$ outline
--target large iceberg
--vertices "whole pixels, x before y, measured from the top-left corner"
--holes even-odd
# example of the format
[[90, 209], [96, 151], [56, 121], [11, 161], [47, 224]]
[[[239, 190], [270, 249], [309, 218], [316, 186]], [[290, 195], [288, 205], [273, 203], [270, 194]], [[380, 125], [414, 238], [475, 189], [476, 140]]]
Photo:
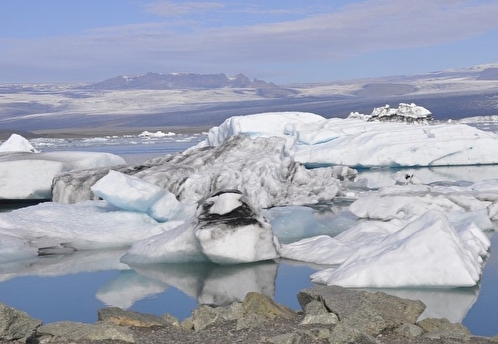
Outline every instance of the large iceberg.
[[[355, 171], [347, 167], [307, 169], [301, 164], [284, 155], [286, 140], [279, 137], [261, 137], [253, 139], [239, 134], [226, 140], [220, 146], [214, 147], [195, 148], [162, 158], [156, 158], [134, 168], [126, 167], [112, 169], [120, 172], [140, 178], [165, 189], [174, 194], [180, 202], [191, 203], [206, 199], [218, 191], [230, 189], [241, 191], [257, 209], [276, 206], [293, 204], [298, 205], [330, 200], [340, 192], [340, 179], [355, 177]], [[86, 199], [94, 199], [95, 195], [90, 190], [93, 184], [109, 172], [109, 168], [59, 174], [54, 180], [53, 201], [69, 203]]]
[[314, 282], [349, 287], [443, 287], [475, 286], [480, 278], [482, 260], [476, 251], [462, 240], [441, 211], [431, 210], [401, 229], [391, 234], [381, 236], [359, 247], [337, 268], [326, 269], [315, 273], [311, 276]]
[[27, 140], [17, 134], [13, 134], [9, 139], [0, 145], [0, 199], [14, 200], [15, 199], [42, 199], [47, 200], [51, 199], [51, 191], [52, 181], [55, 175], [64, 172], [106, 166], [113, 166], [125, 164], [124, 159], [116, 155], [107, 153], [79, 152], [37, 152]]
[[[464, 165], [498, 164], [498, 135], [483, 131], [465, 124], [440, 124], [414, 125], [406, 123], [370, 121], [353, 117], [345, 119], [336, 118], [326, 119], [313, 114], [293, 112], [295, 113], [265, 113], [246, 116], [237, 116], [228, 119], [218, 127], [211, 129], [206, 140], [202, 145], [213, 146], [218, 145], [230, 136], [242, 134], [252, 137], [266, 136], [270, 135], [284, 137], [287, 141], [285, 155], [290, 156], [295, 161], [311, 166], [340, 165], [355, 167], [445, 166]], [[425, 117], [428, 113], [413, 104], [402, 104], [401, 109], [396, 111], [398, 117], [415, 118]], [[375, 117], [383, 117], [383, 113], [379, 110]], [[264, 129], [257, 125], [265, 122]]]

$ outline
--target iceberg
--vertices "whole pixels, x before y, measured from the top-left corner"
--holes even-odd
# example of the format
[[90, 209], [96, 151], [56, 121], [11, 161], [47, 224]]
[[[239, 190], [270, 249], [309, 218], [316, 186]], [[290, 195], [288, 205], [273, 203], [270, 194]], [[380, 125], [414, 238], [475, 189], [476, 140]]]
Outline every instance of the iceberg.
[[[285, 112], [233, 117], [210, 131], [206, 141], [183, 152], [153, 159], [136, 166], [111, 166], [103, 164], [96, 168], [73, 170], [57, 174], [53, 179], [52, 202], [0, 214], [0, 259], [28, 259], [34, 255], [72, 254], [84, 250], [119, 248], [127, 250], [119, 261], [130, 266], [144, 266], [151, 263], [179, 263], [192, 262], [228, 265], [272, 260], [279, 257], [329, 265], [312, 276], [313, 282], [356, 287], [445, 287], [474, 286], [479, 281], [490, 244], [484, 230], [491, 230], [498, 213], [498, 184], [494, 178], [475, 182], [450, 180], [425, 182], [415, 170], [393, 173], [387, 186], [370, 187], [370, 183], [360, 179], [354, 167], [388, 167], [494, 164], [498, 163], [497, 135], [462, 124], [415, 124], [413, 120], [398, 122], [368, 121], [356, 118], [326, 119], [312, 113]], [[399, 107], [395, 115], [428, 118], [427, 112], [412, 104]], [[336, 213], [322, 220], [310, 205], [318, 206], [326, 204]], [[46, 153], [10, 152], [1, 154], [39, 156]], [[7, 248], [9, 242], [20, 250], [17, 258]], [[377, 117], [390, 117], [386, 109], [378, 112]], [[75, 158], [75, 166], [81, 168], [88, 165]], [[163, 286], [152, 283], [152, 289]], [[59, 161], [64, 166], [70, 159]]]
[[[151, 160], [141, 166], [117, 168], [112, 169], [136, 177], [163, 188], [174, 194], [178, 200], [184, 203], [193, 203], [204, 200], [219, 191], [232, 189], [241, 191], [249, 200], [252, 205], [259, 209], [291, 204], [296, 205], [308, 204], [331, 200], [340, 192], [340, 178], [354, 178], [355, 172], [347, 167], [335, 168], [320, 168], [309, 170], [283, 154], [286, 141], [279, 137], [261, 137], [254, 139], [241, 135], [231, 137], [217, 147], [195, 148], [165, 157]], [[95, 169], [58, 175], [54, 180], [53, 201], [67, 203], [89, 199], [93, 199], [94, 195], [90, 192], [91, 186], [108, 173], [109, 169]]]
[[[284, 137], [287, 141], [285, 154], [294, 160], [311, 167], [338, 165], [353, 167], [399, 167], [422, 166], [441, 166], [498, 164], [498, 137], [495, 133], [483, 131], [465, 124], [437, 124], [415, 125], [407, 123], [372, 121], [352, 117], [344, 119], [337, 118], [325, 119], [311, 113], [280, 113], [277, 118], [275, 113], [265, 113], [246, 116], [236, 116], [228, 119], [218, 127], [211, 129], [206, 140], [200, 145], [207, 146], [217, 146], [230, 136], [243, 134], [253, 138], [270, 135]], [[429, 111], [414, 104], [401, 104], [395, 115], [405, 118], [427, 118]], [[390, 110], [388, 107], [375, 112], [375, 117], [389, 117]], [[263, 131], [258, 123], [265, 123]], [[297, 121], [301, 117], [306, 120]]]
[[271, 228], [242, 194], [236, 191], [226, 191], [217, 193], [205, 200], [198, 209], [195, 218], [172, 230], [134, 243], [128, 252], [122, 257], [121, 261], [130, 265], [157, 263], [213, 262], [220, 264], [230, 264], [247, 263], [274, 259], [279, 257], [278, 249], [279, 243], [272, 233]]
[[24, 152], [39, 153], [39, 151], [34, 148], [25, 138], [20, 135], [16, 134], [12, 134], [7, 140], [0, 145], [0, 153], [5, 152]]
[[403, 228], [387, 236], [371, 245], [364, 245], [356, 251], [342, 264], [337, 268], [330, 268], [314, 273], [311, 277], [313, 282], [346, 287], [386, 287], [390, 288], [409, 287], [451, 287], [472, 286], [476, 285], [480, 278], [482, 260], [477, 253], [463, 242], [444, 214], [437, 210], [429, 210], [425, 214], [413, 221]]
[[0, 199], [10, 200], [25, 199], [32, 199], [47, 200], [51, 199], [51, 189], [53, 177], [63, 172], [107, 166], [113, 166], [125, 164], [125, 160], [119, 156], [107, 153], [77, 152], [39, 152], [34, 149], [28, 141], [19, 135], [14, 134], [0, 146]]

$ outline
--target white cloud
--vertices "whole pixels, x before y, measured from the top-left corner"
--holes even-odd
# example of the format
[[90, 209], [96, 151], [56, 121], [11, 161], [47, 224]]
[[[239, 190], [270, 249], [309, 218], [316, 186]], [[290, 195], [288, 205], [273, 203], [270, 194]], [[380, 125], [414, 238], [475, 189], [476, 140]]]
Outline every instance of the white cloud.
[[[144, 71], [166, 72], [173, 68], [188, 71], [204, 68], [204, 72], [224, 72], [224, 66], [231, 65], [249, 66], [264, 63], [290, 63], [308, 61], [332, 61], [370, 52], [432, 46], [449, 43], [468, 38], [498, 27], [498, 2], [469, 0], [399, 0], [365, 0], [341, 7], [333, 11], [304, 16], [296, 20], [251, 25], [202, 28], [196, 24], [185, 30], [176, 23], [166, 22], [140, 24], [92, 30], [81, 36], [61, 37], [29, 41], [8, 41], [0, 42], [3, 52], [0, 62], [0, 67], [13, 64], [45, 67], [56, 63], [79, 68], [90, 68], [95, 65], [102, 69], [109, 65], [109, 72], [119, 66], [127, 73], [139, 67]], [[171, 14], [175, 13], [184, 14], [222, 8], [223, 4], [216, 2], [169, 2], [154, 2], [155, 13]]]
[[202, 12], [221, 9], [224, 7], [224, 4], [219, 2], [185, 2], [163, 1], [160, 1], [146, 5], [146, 11], [153, 14], [166, 17], [169, 16], [184, 15], [193, 13], [198, 12]]

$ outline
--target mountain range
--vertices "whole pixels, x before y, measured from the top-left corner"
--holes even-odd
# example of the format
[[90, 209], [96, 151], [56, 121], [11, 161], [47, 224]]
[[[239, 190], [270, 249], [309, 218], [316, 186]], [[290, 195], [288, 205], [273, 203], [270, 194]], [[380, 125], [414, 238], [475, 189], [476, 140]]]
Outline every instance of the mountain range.
[[457, 119], [465, 117], [498, 115], [498, 63], [413, 75], [405, 75], [337, 81], [326, 83], [276, 85], [270, 82], [256, 79], [251, 80], [242, 74], [230, 77], [222, 73], [214, 74], [176, 73], [169, 74], [149, 73], [139, 76], [118, 76], [94, 84], [0, 84], [0, 131], [9, 132], [22, 130], [49, 133], [77, 128], [81, 131], [109, 128], [109, 132], [122, 128], [144, 128], [210, 126], [220, 125], [227, 117], [273, 111], [299, 111], [312, 112], [327, 118], [348, 116], [350, 112], [372, 113], [373, 108], [386, 105], [396, 106], [400, 103], [415, 103], [429, 109], [436, 120]]

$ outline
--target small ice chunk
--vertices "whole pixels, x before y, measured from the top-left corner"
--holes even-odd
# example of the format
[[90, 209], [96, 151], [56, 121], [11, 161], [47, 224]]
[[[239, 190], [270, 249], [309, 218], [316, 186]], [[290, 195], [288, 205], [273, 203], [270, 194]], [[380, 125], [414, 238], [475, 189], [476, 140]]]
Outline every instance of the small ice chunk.
[[29, 141], [20, 135], [16, 134], [12, 134], [7, 140], [0, 145], [0, 152], [24, 152], [39, 153], [29, 142]]
[[92, 192], [108, 202], [121, 209], [142, 212], [146, 212], [148, 208], [165, 195], [165, 190], [160, 187], [133, 176], [126, 175], [122, 173], [110, 170], [108, 174], [91, 187]]

